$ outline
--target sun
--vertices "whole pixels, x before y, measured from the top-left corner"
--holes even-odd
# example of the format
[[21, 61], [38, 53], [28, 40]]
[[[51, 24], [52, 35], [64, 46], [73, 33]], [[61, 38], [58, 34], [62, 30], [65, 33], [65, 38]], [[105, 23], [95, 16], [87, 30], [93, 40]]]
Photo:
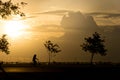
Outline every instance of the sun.
[[4, 27], [4, 33], [8, 35], [8, 36], [12, 38], [21, 37], [19, 36], [24, 35], [25, 31], [25, 29], [29, 26], [24, 23], [20, 21], [14, 21], [10, 20], [12, 21], [6, 21]]

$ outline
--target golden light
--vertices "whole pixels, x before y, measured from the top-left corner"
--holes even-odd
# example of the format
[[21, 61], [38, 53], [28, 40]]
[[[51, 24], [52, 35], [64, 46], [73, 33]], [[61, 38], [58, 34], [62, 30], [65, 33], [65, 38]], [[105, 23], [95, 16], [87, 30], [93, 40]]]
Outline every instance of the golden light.
[[8, 35], [9, 37], [14, 38], [18, 37], [22, 35], [24, 35], [25, 31], [25, 29], [29, 26], [20, 21], [14, 21], [10, 20], [12, 21], [6, 21], [4, 27], [4, 33]]

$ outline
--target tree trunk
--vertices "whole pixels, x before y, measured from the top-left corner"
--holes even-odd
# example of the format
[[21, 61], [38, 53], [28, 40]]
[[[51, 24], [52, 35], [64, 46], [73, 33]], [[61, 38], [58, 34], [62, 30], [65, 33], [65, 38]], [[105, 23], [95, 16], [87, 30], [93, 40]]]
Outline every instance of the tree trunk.
[[93, 52], [91, 55], [91, 64], [93, 64], [93, 60], [94, 54]]
[[4, 75], [3, 74], [3, 78], [5, 78], [5, 80], [8, 76], [8, 75], [2, 67], [2, 63], [0, 63], [0, 69]]
[[49, 51], [49, 63], [47, 64], [50, 64], [50, 58], [51, 56]]

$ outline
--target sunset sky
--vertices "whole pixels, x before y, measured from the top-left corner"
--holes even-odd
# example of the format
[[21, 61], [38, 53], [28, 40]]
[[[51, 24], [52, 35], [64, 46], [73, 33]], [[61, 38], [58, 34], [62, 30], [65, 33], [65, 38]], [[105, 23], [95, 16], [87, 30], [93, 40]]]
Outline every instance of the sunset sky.
[[[103, 38], [105, 38], [106, 42], [105, 44], [108, 51], [106, 56], [95, 55], [93, 61], [101, 61], [120, 62], [120, 51], [119, 47], [120, 43], [120, 35], [119, 37], [120, 31], [120, 0], [23, 0], [23, 2], [29, 3], [25, 6], [21, 7], [21, 11], [22, 11], [27, 15], [24, 17], [14, 16], [10, 16], [7, 20], [1, 19], [0, 22], [0, 35], [4, 34], [8, 34], [7, 38], [10, 43], [10, 53], [11, 54], [7, 55], [1, 52], [0, 55], [0, 61], [6, 61], [11, 62], [9, 61], [16, 62], [31, 62], [32, 60], [32, 56], [37, 53], [37, 58], [38, 56], [40, 62], [48, 61], [48, 53], [45, 47], [44, 46], [45, 41], [50, 40], [54, 42], [55, 43], [59, 44], [60, 47], [62, 51], [63, 52], [57, 53], [56, 57], [53, 58], [53, 60], [58, 61], [66, 61], [66, 62], [70, 61], [89, 62], [91, 57], [92, 56], [88, 53], [84, 52], [80, 46], [84, 41], [84, 38], [90, 36], [96, 31], [100, 33]], [[12, 2], [22, 2], [22, 0], [12, 0]]]

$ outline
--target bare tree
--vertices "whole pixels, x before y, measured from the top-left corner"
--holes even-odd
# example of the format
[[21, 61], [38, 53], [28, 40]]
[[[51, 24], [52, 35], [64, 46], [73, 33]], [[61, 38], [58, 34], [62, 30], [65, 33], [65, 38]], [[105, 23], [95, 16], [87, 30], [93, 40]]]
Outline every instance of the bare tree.
[[91, 54], [91, 61], [90, 59], [92, 65], [94, 55], [99, 53], [101, 56], [105, 56], [106, 55], [106, 51], [107, 51], [105, 48], [104, 42], [106, 41], [103, 39], [101, 39], [101, 37], [99, 33], [95, 32], [92, 36], [92, 37], [85, 38], [85, 44], [84, 42], [81, 46], [82, 48], [85, 52], [89, 51]]
[[[53, 56], [57, 55], [55, 53], [61, 52], [62, 51], [58, 48], [60, 48], [58, 44], [55, 44], [49, 40], [47, 41], [46, 41], [44, 45], [48, 51], [49, 53], [48, 52], [49, 56], [49, 64], [50, 64], [52, 56]], [[53, 53], [54, 53], [55, 54], [53, 54]]]

